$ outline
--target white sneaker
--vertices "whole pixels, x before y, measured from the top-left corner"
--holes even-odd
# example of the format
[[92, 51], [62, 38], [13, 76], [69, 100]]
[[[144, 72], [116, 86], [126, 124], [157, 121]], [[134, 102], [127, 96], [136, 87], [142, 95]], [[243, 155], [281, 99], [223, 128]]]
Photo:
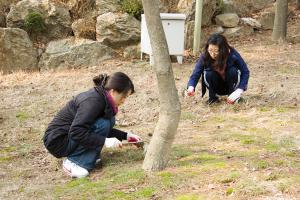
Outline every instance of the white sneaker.
[[63, 161], [63, 168], [64, 170], [69, 176], [77, 178], [82, 178], [87, 176], [88, 174], [89, 176], [89, 172], [85, 169], [81, 167], [73, 162], [67, 159]]

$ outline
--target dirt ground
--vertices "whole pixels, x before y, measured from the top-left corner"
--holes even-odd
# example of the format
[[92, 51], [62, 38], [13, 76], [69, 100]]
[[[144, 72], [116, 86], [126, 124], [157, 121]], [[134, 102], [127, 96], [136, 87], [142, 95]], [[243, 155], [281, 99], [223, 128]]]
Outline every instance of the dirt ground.
[[244, 94], [243, 102], [233, 105], [227, 105], [224, 100], [219, 104], [208, 107], [204, 103], [207, 99], [207, 94], [202, 100], [199, 87], [194, 98], [185, 98], [180, 95], [194, 67], [194, 63], [172, 64], [182, 107], [181, 119], [172, 151], [171, 160], [168, 168], [162, 172], [157, 172], [150, 175], [142, 171], [143, 152], [132, 147], [114, 151], [104, 150], [102, 168], [94, 170], [88, 179], [72, 180], [63, 173], [61, 167], [61, 160], [53, 158], [44, 148], [41, 139], [48, 124], [58, 110], [73, 96], [93, 86], [92, 77], [100, 73], [125, 72], [132, 78], [136, 88], [136, 93], [130, 97], [122, 107], [117, 117], [117, 127], [124, 130], [131, 130], [141, 135], [148, 143], [158, 118], [159, 104], [155, 74], [147, 61], [134, 60], [126, 61], [118, 59], [107, 61], [98, 66], [78, 69], [63, 69], [30, 73], [20, 72], [0, 76], [0, 199], [225, 199], [300, 199], [300, 85], [300, 44], [289, 40], [300, 32], [300, 14], [296, 15], [289, 24], [288, 43], [275, 44], [270, 41], [271, 32], [267, 31], [261, 32], [242, 40], [235, 41], [231, 40], [231, 44], [239, 51], [247, 63], [251, 72], [248, 89]]

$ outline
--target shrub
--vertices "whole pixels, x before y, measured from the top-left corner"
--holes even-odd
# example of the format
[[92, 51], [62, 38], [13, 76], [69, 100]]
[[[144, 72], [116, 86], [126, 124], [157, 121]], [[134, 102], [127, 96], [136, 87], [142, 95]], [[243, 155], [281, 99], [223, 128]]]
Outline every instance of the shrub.
[[36, 36], [40, 33], [44, 31], [46, 29], [43, 17], [42, 16], [39, 12], [29, 12], [26, 16], [24, 22], [25, 29], [31, 37], [32, 36]]
[[143, 8], [141, 0], [122, 0], [122, 7], [123, 11], [124, 11], [131, 15], [140, 20], [141, 19], [141, 15], [143, 12]]

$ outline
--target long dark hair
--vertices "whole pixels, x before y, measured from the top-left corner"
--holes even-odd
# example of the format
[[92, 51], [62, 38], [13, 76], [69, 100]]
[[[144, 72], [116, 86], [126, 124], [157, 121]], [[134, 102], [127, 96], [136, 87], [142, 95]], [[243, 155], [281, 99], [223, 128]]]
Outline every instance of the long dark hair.
[[116, 72], [109, 76], [106, 74], [101, 74], [93, 78], [93, 81], [95, 85], [98, 89], [102, 89], [108, 90], [113, 89], [117, 91], [118, 93], [127, 94], [130, 90], [131, 94], [135, 92], [134, 87], [134, 86], [131, 80], [125, 73], [121, 72]]
[[[211, 64], [213, 68], [222, 69], [224, 68], [229, 54], [229, 50], [233, 49], [232, 48], [228, 43], [226, 38], [223, 35], [219, 34], [212, 34], [207, 41], [206, 45], [205, 46], [204, 59], [204, 63], [206, 66], [209, 62]], [[219, 50], [216, 60], [213, 60], [210, 55], [208, 51], [209, 44], [218, 46]]]

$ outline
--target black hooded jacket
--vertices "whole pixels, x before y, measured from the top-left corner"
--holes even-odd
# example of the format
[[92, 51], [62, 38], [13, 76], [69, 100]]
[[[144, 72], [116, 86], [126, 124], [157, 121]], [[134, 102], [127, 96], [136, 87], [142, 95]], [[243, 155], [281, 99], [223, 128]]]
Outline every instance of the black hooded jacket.
[[[48, 151], [56, 157], [64, 157], [68, 156], [67, 148], [70, 139], [71, 139], [89, 149], [94, 149], [100, 146], [103, 146], [105, 142], [105, 137], [91, 132], [89, 131], [91, 127], [95, 122], [99, 118], [111, 119], [113, 115], [112, 109], [106, 98], [102, 89], [97, 88], [93, 88], [85, 92], [81, 93], [75, 97], [70, 101], [59, 111], [51, 122], [46, 130], [43, 138], [44, 144]], [[127, 139], [127, 133], [113, 128], [107, 137], [116, 137], [121, 141]]]

